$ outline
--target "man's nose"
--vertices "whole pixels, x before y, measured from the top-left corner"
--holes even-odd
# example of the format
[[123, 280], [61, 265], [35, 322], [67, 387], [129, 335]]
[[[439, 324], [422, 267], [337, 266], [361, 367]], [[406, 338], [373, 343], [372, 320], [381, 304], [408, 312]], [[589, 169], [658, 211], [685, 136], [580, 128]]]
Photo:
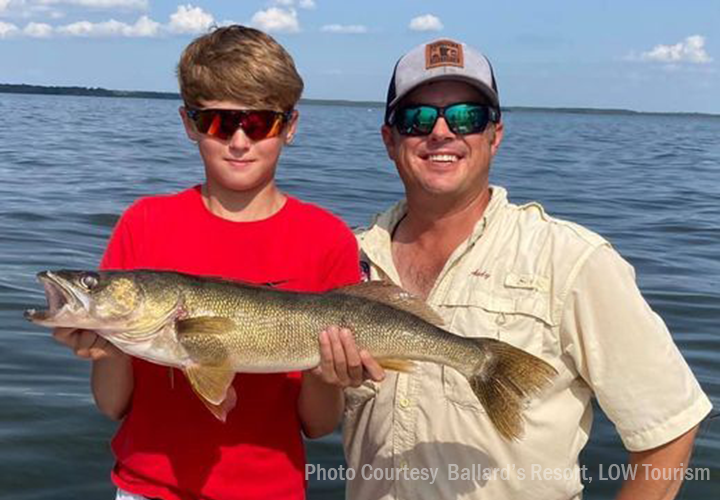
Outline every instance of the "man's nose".
[[444, 117], [438, 117], [438, 118], [430, 134], [430, 139], [435, 140], [442, 140], [447, 139], [454, 138], [455, 134], [451, 131]]

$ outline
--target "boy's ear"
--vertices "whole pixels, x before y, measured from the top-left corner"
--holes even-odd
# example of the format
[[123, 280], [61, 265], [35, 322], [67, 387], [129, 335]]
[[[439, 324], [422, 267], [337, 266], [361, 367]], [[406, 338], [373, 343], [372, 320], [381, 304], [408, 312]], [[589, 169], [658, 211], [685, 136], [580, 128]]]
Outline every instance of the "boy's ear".
[[294, 138], [295, 134], [297, 130], [297, 124], [299, 116], [299, 112], [297, 110], [293, 110], [291, 118], [286, 126], [285, 139], [284, 141], [286, 145], [291, 144]]
[[187, 135], [189, 139], [193, 142], [198, 142], [198, 134], [195, 129], [194, 125], [187, 115], [186, 108], [182, 105], [178, 110], [180, 115]]

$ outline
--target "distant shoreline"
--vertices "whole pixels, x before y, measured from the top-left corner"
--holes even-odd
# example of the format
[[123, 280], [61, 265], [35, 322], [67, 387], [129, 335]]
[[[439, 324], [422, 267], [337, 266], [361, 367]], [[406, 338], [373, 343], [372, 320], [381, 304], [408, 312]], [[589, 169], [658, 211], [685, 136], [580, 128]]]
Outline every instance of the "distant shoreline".
[[[0, 84], [0, 93], [15, 94], [79, 96], [126, 98], [134, 98], [180, 100], [179, 93], [148, 91], [133, 91], [111, 90], [98, 87], [94, 88], [74, 86], [48, 86], [21, 84]], [[526, 112], [550, 112], [576, 114], [636, 115], [673, 116], [683, 116], [720, 118], [720, 114], [693, 112], [645, 112], [623, 109], [556, 107], [503, 106], [503, 112], [521, 111]], [[299, 104], [330, 106], [339, 106], [373, 108], [384, 108], [385, 103], [378, 101], [364, 101], [313, 99], [302, 98]]]

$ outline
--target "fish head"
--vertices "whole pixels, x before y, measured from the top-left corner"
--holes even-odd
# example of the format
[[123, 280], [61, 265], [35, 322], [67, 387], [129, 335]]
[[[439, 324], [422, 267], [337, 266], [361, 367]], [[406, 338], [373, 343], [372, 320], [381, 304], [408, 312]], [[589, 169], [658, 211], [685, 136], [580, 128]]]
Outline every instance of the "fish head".
[[48, 306], [46, 310], [27, 310], [24, 317], [37, 324], [49, 327], [81, 328], [103, 332], [121, 332], [127, 340], [132, 340], [133, 334], [144, 339], [151, 333], [159, 329], [172, 313], [177, 302], [173, 294], [172, 288], [162, 290], [156, 279], [144, 278], [141, 273], [80, 271], [60, 270], [62, 271], [44, 271], [37, 274], [38, 280], [44, 285]]

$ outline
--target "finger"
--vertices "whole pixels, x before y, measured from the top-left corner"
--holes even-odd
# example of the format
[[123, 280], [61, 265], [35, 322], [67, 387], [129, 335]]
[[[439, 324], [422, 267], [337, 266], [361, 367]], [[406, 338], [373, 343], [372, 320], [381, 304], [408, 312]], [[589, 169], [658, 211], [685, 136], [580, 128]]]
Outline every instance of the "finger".
[[349, 382], [352, 387], [359, 387], [363, 381], [363, 368], [362, 361], [360, 356], [352, 333], [349, 329], [344, 328], [340, 330], [340, 340], [346, 357], [347, 365], [347, 371], [349, 378]]
[[90, 348], [94, 345], [97, 340], [97, 336], [94, 332], [86, 330], [80, 330], [76, 335], [77, 339], [75, 347], [75, 354], [80, 357], [86, 358], [90, 358]]
[[333, 360], [332, 348], [330, 342], [328, 331], [322, 331], [319, 336], [320, 352], [321, 358], [320, 367], [323, 380], [328, 383], [334, 384], [337, 380]]
[[330, 327], [328, 332], [332, 349], [334, 367], [336, 376], [341, 386], [346, 387], [349, 383], [349, 378], [347, 370], [347, 363], [343, 346], [339, 337], [339, 331], [337, 327]]
[[385, 371], [378, 363], [366, 350], [360, 351], [360, 356], [362, 360], [363, 365], [370, 379], [377, 382], [384, 380], [385, 376]]
[[73, 328], [55, 328], [52, 334], [54, 339], [58, 342], [64, 345], [69, 346], [74, 348], [76, 340], [75, 335], [77, 329]]
[[114, 350], [114, 346], [105, 339], [99, 336], [97, 336], [96, 340], [92, 346], [89, 349], [90, 358], [94, 360], [98, 360], [107, 358], [111, 357], [115, 354]]

